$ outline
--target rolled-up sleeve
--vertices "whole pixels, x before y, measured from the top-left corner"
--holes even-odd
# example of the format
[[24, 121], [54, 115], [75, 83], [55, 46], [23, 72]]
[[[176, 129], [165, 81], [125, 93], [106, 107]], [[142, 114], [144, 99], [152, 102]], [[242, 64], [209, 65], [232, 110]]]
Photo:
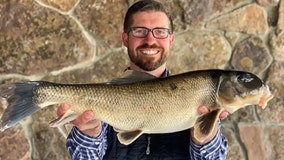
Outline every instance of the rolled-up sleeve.
[[192, 141], [191, 140], [190, 147], [190, 153], [191, 159], [198, 160], [217, 160], [215, 159], [221, 160], [225, 160], [226, 158], [227, 153], [228, 149], [228, 143], [227, 139], [220, 131], [220, 122], [218, 131], [216, 135], [208, 144], [200, 146], [202, 145], [193, 144], [195, 143]]
[[67, 139], [66, 145], [72, 160], [80, 160], [91, 159], [98, 160], [102, 159], [105, 154], [107, 147], [107, 128], [108, 124], [104, 123], [102, 125], [102, 132], [99, 136], [95, 138], [87, 135], [80, 131], [77, 127], [73, 127]]

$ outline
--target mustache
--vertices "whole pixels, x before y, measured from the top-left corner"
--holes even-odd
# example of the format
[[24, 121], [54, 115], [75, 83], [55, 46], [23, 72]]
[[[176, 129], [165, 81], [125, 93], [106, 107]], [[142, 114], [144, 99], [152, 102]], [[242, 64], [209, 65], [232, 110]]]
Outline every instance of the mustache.
[[142, 45], [137, 47], [137, 49], [148, 48], [162, 48], [157, 45], [155, 44], [152, 45], [144, 44]]

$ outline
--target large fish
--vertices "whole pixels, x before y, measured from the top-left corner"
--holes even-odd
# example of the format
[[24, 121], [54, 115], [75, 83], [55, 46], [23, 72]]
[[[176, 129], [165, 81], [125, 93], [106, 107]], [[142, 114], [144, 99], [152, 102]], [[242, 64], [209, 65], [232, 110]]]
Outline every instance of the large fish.
[[[202, 137], [211, 133], [215, 124], [217, 123], [220, 111], [224, 109], [232, 113], [241, 108], [248, 105], [258, 105], [265, 108], [269, 100], [273, 97], [268, 87], [262, 80], [252, 73], [237, 71], [213, 70], [203, 70], [184, 73], [164, 78], [156, 78], [149, 75], [145, 76], [141, 73], [134, 72], [131, 76], [108, 83], [86, 84], [59, 84], [41, 81], [33, 81], [5, 84], [0, 87], [0, 96], [4, 97], [8, 105], [3, 114], [1, 120], [1, 130], [4, 130], [17, 124], [24, 118], [43, 108], [54, 104], [67, 103], [72, 105], [71, 110], [51, 123], [50, 126], [55, 127], [62, 125], [74, 119], [85, 110], [92, 109], [96, 114], [95, 118], [103, 121], [113, 126], [118, 132], [118, 138], [121, 143], [127, 145], [131, 143], [144, 133], [168, 133], [180, 131], [194, 127], [194, 135], [198, 140], [203, 141]], [[211, 112], [204, 115], [199, 115], [196, 108], [201, 105], [205, 105], [210, 107]], [[140, 75], [137, 80], [137, 75]]]

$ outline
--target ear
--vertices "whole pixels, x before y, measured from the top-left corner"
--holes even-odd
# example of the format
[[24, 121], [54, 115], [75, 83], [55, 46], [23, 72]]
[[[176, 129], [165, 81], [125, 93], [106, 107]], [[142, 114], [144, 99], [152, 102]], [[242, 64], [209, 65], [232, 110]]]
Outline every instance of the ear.
[[123, 32], [121, 37], [122, 39], [122, 41], [125, 47], [129, 46], [128, 45], [128, 34], [124, 32]]
[[175, 38], [175, 35], [173, 33], [170, 37], [170, 48], [172, 48]]

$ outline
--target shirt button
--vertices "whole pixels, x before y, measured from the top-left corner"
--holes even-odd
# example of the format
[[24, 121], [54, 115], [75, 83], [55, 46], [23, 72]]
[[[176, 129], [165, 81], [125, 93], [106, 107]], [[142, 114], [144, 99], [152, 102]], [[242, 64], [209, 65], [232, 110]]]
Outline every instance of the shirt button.
[[206, 154], [206, 150], [202, 150], [201, 153], [202, 155]]

